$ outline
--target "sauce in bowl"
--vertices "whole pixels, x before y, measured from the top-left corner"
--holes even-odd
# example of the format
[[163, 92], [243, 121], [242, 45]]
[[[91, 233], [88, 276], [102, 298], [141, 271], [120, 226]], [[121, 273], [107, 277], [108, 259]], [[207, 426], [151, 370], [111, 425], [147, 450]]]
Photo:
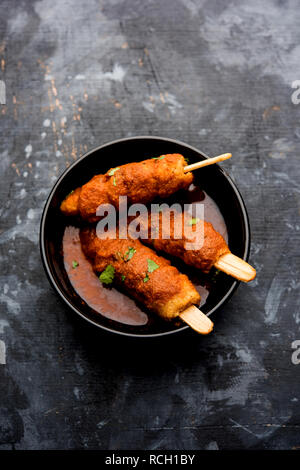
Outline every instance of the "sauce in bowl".
[[139, 308], [132, 299], [114, 288], [107, 288], [103, 286], [94, 272], [90, 263], [86, 258], [82, 251], [79, 235], [79, 229], [71, 226], [67, 226], [64, 233], [63, 242], [64, 265], [70, 281], [74, 289], [81, 298], [92, 308], [98, 313], [100, 313], [107, 318], [129, 325], [139, 326], [144, 325], [148, 322], [148, 316], [143, 312]]

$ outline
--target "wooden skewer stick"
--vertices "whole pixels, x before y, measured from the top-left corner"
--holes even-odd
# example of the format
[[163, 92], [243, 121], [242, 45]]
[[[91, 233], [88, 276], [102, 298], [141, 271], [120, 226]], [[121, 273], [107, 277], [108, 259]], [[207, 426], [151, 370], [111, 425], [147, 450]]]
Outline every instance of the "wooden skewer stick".
[[194, 170], [210, 165], [226, 160], [232, 157], [232, 154], [230, 153], [226, 153], [221, 155], [207, 159], [205, 159], [199, 162], [184, 167], [184, 172], [194, 171]]
[[203, 313], [195, 306], [190, 306], [179, 315], [179, 317], [193, 329], [197, 332], [204, 335], [208, 334], [212, 331], [213, 327], [213, 322]]
[[254, 279], [256, 275], [256, 270], [246, 262], [240, 258], [236, 256], [231, 253], [227, 253], [223, 255], [219, 258], [219, 260], [213, 265], [218, 269], [234, 277], [239, 280], [244, 282], [248, 282]]
[[[218, 269], [234, 277], [239, 280], [244, 282], [248, 282], [254, 279], [256, 275], [255, 269], [246, 262], [240, 258], [236, 256], [231, 253], [228, 253], [221, 256], [214, 266]], [[226, 160], [232, 157], [232, 153], [226, 153], [221, 155], [198, 162], [184, 167], [184, 173], [191, 171]]]

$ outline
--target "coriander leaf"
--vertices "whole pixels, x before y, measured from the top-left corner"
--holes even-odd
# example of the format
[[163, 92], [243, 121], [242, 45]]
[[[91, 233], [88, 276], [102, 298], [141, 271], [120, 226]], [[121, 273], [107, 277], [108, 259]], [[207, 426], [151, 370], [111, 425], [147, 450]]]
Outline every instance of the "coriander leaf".
[[115, 269], [112, 265], [108, 265], [102, 273], [100, 274], [99, 279], [103, 284], [111, 284], [114, 278], [115, 270]]
[[108, 173], [109, 176], [113, 176], [116, 171], [120, 169], [120, 167], [117, 167], [113, 169]]
[[149, 281], [150, 278], [149, 277], [147, 272], [145, 279], [144, 277], [143, 281], [144, 283]]
[[218, 276], [221, 271], [219, 269], [215, 268], [214, 267], [214, 271], [211, 276], [211, 281], [216, 282], [218, 280]]
[[[127, 262], [131, 259], [136, 252], [136, 249], [135, 249], [131, 247], [129, 247], [129, 249], [125, 252], [124, 259]], [[127, 256], [127, 259], [125, 259], [125, 256]]]
[[116, 179], [117, 178], [113, 177], [113, 185], [116, 186]]
[[124, 281], [126, 277], [127, 276], [123, 275], [121, 277], [122, 282], [124, 282]]
[[78, 261], [74, 260], [72, 262], [72, 266], [74, 270], [77, 266], [79, 266], [79, 265]]
[[159, 267], [160, 266], [156, 264], [153, 260], [149, 259], [147, 259], [148, 267], [148, 272], [151, 273], [158, 269]]
[[161, 160], [165, 158], [165, 156], [163, 155], [159, 157], [154, 157], [151, 159], [157, 160]]
[[200, 220], [197, 218], [193, 218], [189, 220], [188, 225], [193, 225], [198, 224], [196, 223]]
[[71, 192], [66, 196], [66, 198], [69, 197], [73, 192], [74, 194], [74, 190], [69, 191]]
[[188, 165], [189, 161], [189, 158], [185, 157], [184, 158], [185, 161]]

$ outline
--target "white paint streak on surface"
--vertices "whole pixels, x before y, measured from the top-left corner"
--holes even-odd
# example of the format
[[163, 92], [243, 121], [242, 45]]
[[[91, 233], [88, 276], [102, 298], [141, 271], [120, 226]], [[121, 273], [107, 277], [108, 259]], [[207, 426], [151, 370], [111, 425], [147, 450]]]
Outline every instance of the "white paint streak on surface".
[[77, 400], [81, 399], [80, 398], [80, 392], [78, 387], [74, 387], [73, 392]]
[[25, 147], [24, 152], [25, 150], [25, 156], [27, 159], [31, 156], [32, 152], [32, 146], [33, 145], [29, 144]]
[[45, 119], [43, 123], [43, 126], [46, 127], [50, 127], [51, 122], [50, 119]]
[[272, 150], [269, 154], [271, 158], [276, 159], [285, 159], [288, 153], [294, 150], [294, 148], [288, 140], [287, 138], [280, 138], [273, 141]]
[[[248, 2], [241, 5], [238, 10], [235, 3], [227, 5], [220, 14], [215, 17], [207, 14], [201, 28], [201, 34], [203, 38], [207, 42], [212, 60], [218, 65], [227, 67], [235, 67], [241, 72], [257, 68], [262, 76], [275, 75], [280, 76], [284, 82], [290, 86], [293, 80], [300, 76], [300, 65], [299, 61], [300, 45], [294, 41], [294, 19], [288, 9], [284, 10], [279, 4], [275, 8], [273, 0], [265, 0], [265, 2]], [[253, 38], [250, 44], [249, 37]]]
[[291, 179], [286, 173], [280, 172], [273, 172], [273, 175], [277, 178], [281, 180], [286, 181], [294, 186], [293, 190], [299, 193], [300, 193], [300, 184], [297, 182]]
[[103, 420], [98, 423], [97, 424], [97, 428], [100, 429], [104, 427], [109, 421], [110, 420], [105, 419]]
[[203, 3], [201, 0], [200, 4], [201, 2], [201, 5], [199, 5], [199, 0], [182, 0], [182, 1], [185, 6], [190, 12], [192, 16], [195, 16], [198, 12], [199, 8], [201, 8]]
[[250, 363], [252, 359], [252, 357], [249, 351], [244, 348], [242, 349], [238, 349], [236, 352], [237, 356], [241, 359], [242, 362], [246, 363]]
[[[103, 80], [109, 80], [122, 82], [126, 74], [126, 70], [120, 65], [118, 64], [114, 64], [113, 69], [111, 72], [101, 72], [95, 75], [91, 75], [90, 74], [89, 79], [96, 80], [94, 79]], [[87, 79], [86, 78], [86, 76], [82, 74], [77, 74], [74, 79], [79, 81]]]
[[230, 418], [230, 420], [233, 424], [234, 422], [234, 427], [240, 428], [247, 432], [248, 433], [256, 437], [257, 438], [260, 436], [258, 435], [253, 432], [247, 427], [242, 425], [234, 420]]
[[153, 113], [154, 111], [154, 105], [152, 103], [145, 101], [143, 102], [142, 103], [143, 107], [149, 112]]
[[27, 215], [28, 219], [33, 220], [35, 217], [36, 211], [33, 209], [29, 209], [27, 213]]
[[16, 198], [19, 199], [24, 199], [27, 195], [27, 193], [25, 189], [23, 187], [20, 192], [17, 195], [16, 193]]
[[142, 104], [145, 109], [149, 112], [153, 113], [156, 108], [159, 114], [165, 106], [172, 115], [173, 115], [183, 108], [183, 105], [178, 101], [176, 96], [168, 92], [164, 92], [166, 93], [156, 94], [149, 96], [149, 101], [143, 101]]
[[109, 80], [122, 82], [126, 74], [126, 70], [121, 66], [119, 64], [115, 64], [113, 68], [112, 72], [107, 72], [99, 74], [97, 78], [102, 79], [107, 79]]
[[216, 441], [212, 441], [206, 446], [206, 450], [219, 450], [219, 447]]
[[166, 94], [165, 95], [165, 100], [168, 107], [172, 114], [175, 114], [177, 110], [183, 108], [182, 104], [178, 102], [176, 96], [170, 93]]
[[281, 296], [284, 289], [282, 282], [279, 277], [275, 277], [272, 282], [271, 286], [268, 292], [265, 303], [265, 323], [270, 324], [276, 323], [277, 319], [277, 313], [279, 308]]
[[6, 347], [4, 341], [0, 340], [0, 365], [5, 365], [6, 363]]
[[1, 294], [0, 297], [0, 302], [5, 303], [7, 306], [9, 313], [15, 314], [19, 314], [21, 309], [20, 304], [5, 294]]
[[9, 324], [6, 320], [2, 319], [0, 319], [0, 333], [3, 334], [4, 332], [4, 328], [9, 326]]
[[5, 152], [0, 153], [0, 172], [3, 174], [5, 170], [9, 167], [10, 162], [10, 158], [7, 150], [3, 151]]
[[27, 213], [27, 218], [22, 224], [18, 224], [0, 234], [0, 244], [5, 243], [10, 240], [15, 240], [16, 236], [18, 235], [22, 237], [26, 238], [34, 243], [38, 243], [39, 230], [38, 225], [38, 221], [40, 220], [40, 216], [42, 211], [41, 209], [30, 209]]
[[248, 425], [246, 426], [245, 426], [230, 418], [230, 420], [234, 425], [233, 427], [239, 428], [250, 434], [256, 438], [259, 439], [261, 439], [273, 434], [277, 428], [279, 428], [283, 425], [281, 424], [272, 424], [266, 432], [260, 433], [255, 433], [250, 429]]

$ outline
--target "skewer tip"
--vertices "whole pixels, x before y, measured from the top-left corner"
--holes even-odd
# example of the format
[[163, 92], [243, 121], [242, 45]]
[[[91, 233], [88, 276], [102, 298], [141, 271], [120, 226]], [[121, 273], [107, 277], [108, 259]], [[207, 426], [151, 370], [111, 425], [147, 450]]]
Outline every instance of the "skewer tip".
[[236, 256], [231, 253], [227, 253], [222, 255], [214, 265], [218, 269], [232, 276], [241, 281], [245, 282], [249, 282], [253, 280], [256, 276], [256, 270], [252, 266], [242, 259]]
[[213, 322], [202, 312], [194, 305], [189, 307], [185, 310], [179, 315], [181, 319], [197, 332], [201, 334], [206, 335], [210, 333], [213, 329]]
[[194, 171], [194, 170], [220, 162], [228, 159], [232, 157], [232, 153], [224, 153], [224, 154], [214, 157], [202, 160], [199, 162], [184, 167], [184, 172]]

